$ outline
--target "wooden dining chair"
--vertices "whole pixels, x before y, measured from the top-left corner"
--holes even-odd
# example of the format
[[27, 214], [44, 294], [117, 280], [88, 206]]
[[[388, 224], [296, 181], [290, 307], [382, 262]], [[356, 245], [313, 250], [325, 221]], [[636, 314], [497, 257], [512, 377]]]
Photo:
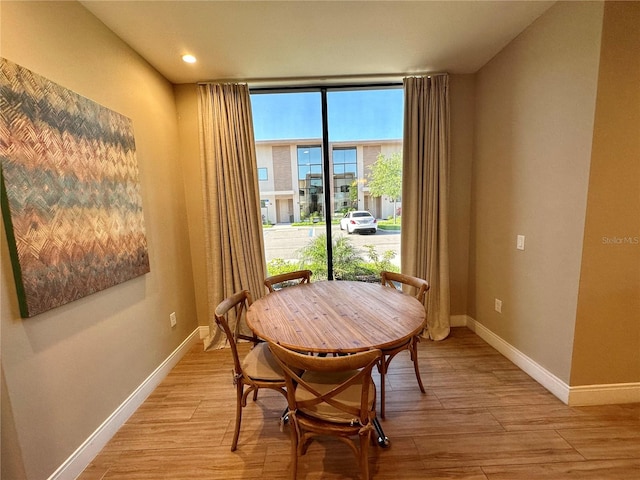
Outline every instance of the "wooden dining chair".
[[309, 283], [312, 274], [311, 270], [300, 270], [282, 274], [270, 276], [264, 280], [264, 284], [270, 293], [281, 288], [298, 284]]
[[[269, 349], [268, 344], [253, 336], [242, 335], [238, 331], [238, 327], [243, 320], [247, 309], [252, 303], [252, 296], [248, 290], [243, 290], [222, 301], [215, 310], [215, 320], [218, 327], [224, 332], [231, 348], [234, 363], [233, 376], [233, 382], [236, 387], [236, 418], [234, 435], [230, 451], [235, 451], [237, 447], [242, 417], [242, 410], [246, 405], [248, 395], [253, 392], [253, 400], [256, 401], [259, 388], [268, 388], [279, 392], [286, 397], [285, 382], [283, 371]], [[239, 340], [247, 340], [253, 343], [252, 348], [244, 358], [240, 359], [237, 344]], [[231, 330], [228, 319], [231, 314], [235, 315], [236, 321], [234, 331]]]
[[[420, 337], [416, 335], [410, 339], [382, 351], [382, 359], [378, 367], [381, 376], [380, 383], [380, 399], [381, 403], [380, 410], [380, 414], [381, 418], [385, 418], [385, 380], [389, 365], [394, 357], [399, 353], [405, 350], [409, 350], [418, 384], [422, 393], [426, 393], [420, 376], [418, 360], [418, 344]], [[426, 293], [430, 287], [429, 283], [425, 280], [413, 276], [387, 271], [381, 271], [381, 284], [402, 291], [404, 286], [407, 286], [410, 292], [423, 304]]]
[[304, 355], [285, 348], [277, 344], [270, 343], [270, 348], [285, 374], [292, 442], [291, 454], [292, 462], [290, 478], [296, 480], [298, 457], [305, 454], [310, 442], [317, 436], [334, 436], [351, 448], [359, 462], [362, 478], [369, 480], [369, 446], [373, 438], [376, 400], [375, 395], [375, 386], [371, 377], [372, 368], [380, 362], [381, 350], [371, 350], [346, 356], [332, 357], [320, 357]]

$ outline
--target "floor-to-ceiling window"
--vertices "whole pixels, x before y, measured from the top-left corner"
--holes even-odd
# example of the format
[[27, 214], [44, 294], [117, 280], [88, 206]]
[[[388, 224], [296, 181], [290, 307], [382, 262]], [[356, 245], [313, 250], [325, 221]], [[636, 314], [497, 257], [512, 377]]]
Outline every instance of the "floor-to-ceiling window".
[[[302, 268], [312, 268], [316, 279], [330, 278], [345, 279], [375, 279], [380, 269], [398, 269], [400, 262], [401, 217], [393, 218], [399, 209], [392, 198], [378, 192], [371, 192], [368, 185], [376, 171], [375, 165], [402, 153], [403, 91], [396, 85], [361, 88], [329, 88], [251, 91], [265, 241], [265, 252], [269, 274]], [[349, 234], [338, 226], [344, 214], [353, 210], [368, 210], [376, 218], [377, 230], [375, 234]]]

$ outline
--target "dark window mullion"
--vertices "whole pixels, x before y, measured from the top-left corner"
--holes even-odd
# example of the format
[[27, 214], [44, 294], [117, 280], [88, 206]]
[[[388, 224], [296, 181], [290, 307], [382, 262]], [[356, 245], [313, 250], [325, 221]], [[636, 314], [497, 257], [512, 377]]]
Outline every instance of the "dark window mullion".
[[327, 259], [327, 280], [333, 280], [333, 263], [332, 240], [332, 227], [331, 223], [332, 217], [330, 182], [331, 176], [329, 161], [329, 139], [327, 105], [327, 88], [321, 88], [322, 116], [322, 129], [323, 133], [322, 137], [323, 151], [324, 191], [325, 214]]

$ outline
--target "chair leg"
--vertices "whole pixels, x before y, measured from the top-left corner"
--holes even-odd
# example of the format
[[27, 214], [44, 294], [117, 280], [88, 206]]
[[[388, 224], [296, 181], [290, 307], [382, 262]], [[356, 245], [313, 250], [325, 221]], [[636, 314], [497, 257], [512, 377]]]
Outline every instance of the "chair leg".
[[300, 437], [297, 423], [293, 420], [291, 427], [291, 453], [292, 463], [291, 467], [290, 476], [291, 480], [297, 480], [298, 455], [299, 457], [298, 446]]
[[368, 456], [369, 448], [369, 444], [371, 440], [371, 432], [370, 430], [364, 435], [360, 435], [360, 464], [362, 476], [363, 480], [369, 480], [369, 460]]
[[240, 379], [236, 386], [237, 397], [236, 406], [236, 415], [234, 436], [232, 442], [231, 451], [235, 451], [237, 447], [239, 436], [241, 424], [242, 416], [242, 411], [243, 395], [244, 385]]
[[413, 362], [416, 378], [420, 389], [422, 393], [426, 393], [425, 389], [422, 382], [419, 370], [418, 357], [418, 341], [415, 336], [412, 341], [411, 348], [411, 358]]

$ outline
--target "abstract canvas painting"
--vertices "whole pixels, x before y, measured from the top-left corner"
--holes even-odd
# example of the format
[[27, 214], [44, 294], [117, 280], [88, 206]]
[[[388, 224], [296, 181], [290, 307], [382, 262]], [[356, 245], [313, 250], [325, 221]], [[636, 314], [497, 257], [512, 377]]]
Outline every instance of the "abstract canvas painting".
[[21, 317], [30, 317], [147, 273], [150, 269], [138, 176], [138, 170], [132, 120], [102, 106], [5, 59], [0, 58], [0, 143], [2, 212], [16, 285]]

